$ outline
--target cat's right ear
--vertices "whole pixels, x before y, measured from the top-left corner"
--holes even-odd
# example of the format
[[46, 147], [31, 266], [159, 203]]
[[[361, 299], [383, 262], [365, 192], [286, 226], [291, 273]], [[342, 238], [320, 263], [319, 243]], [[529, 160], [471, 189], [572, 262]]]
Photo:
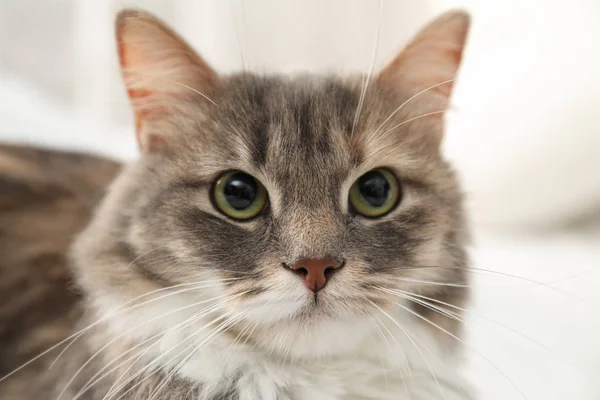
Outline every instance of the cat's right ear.
[[152, 152], [170, 139], [165, 137], [157, 126], [171, 114], [178, 112], [178, 107], [196, 99], [200, 101], [211, 101], [209, 95], [219, 84], [219, 77], [210, 67], [183, 39], [155, 17], [145, 12], [136, 10], [124, 10], [119, 13], [116, 22], [116, 32], [120, 65], [126, 89], [134, 110], [135, 115], [137, 140], [143, 152]]
[[[434, 107], [431, 115], [427, 117], [433, 121], [442, 122], [441, 111], [447, 108], [453, 87], [453, 83], [459, 68], [466, 42], [470, 24], [470, 16], [463, 11], [448, 11], [425, 26], [393, 60], [378, 75], [378, 81], [384, 86], [398, 92], [399, 87], [404, 90], [403, 95], [409, 94], [420, 97], [423, 103]], [[442, 124], [438, 123], [438, 129], [430, 134], [437, 146], [441, 141], [443, 133]]]

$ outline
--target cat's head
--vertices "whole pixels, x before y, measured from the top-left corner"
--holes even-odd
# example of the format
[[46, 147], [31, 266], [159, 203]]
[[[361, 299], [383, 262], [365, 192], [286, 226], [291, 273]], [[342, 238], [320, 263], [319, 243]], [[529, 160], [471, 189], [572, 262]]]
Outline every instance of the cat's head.
[[434, 283], [464, 283], [466, 229], [463, 218], [460, 190], [452, 170], [439, 154], [443, 131], [443, 116], [459, 64], [469, 21], [464, 13], [449, 13], [428, 25], [388, 66], [370, 79], [311, 76], [283, 77], [244, 73], [220, 77], [176, 34], [145, 12], [125, 11], [118, 17], [117, 34], [125, 84], [135, 112], [137, 136], [143, 156], [120, 175], [94, 220], [75, 247], [78, 279], [92, 301], [102, 308], [121, 304], [140, 295], [138, 302], [156, 299], [144, 305], [144, 318], [157, 317], [175, 307], [189, 307], [179, 322], [204, 309], [210, 316], [232, 321], [229, 333], [242, 334], [249, 343], [298, 356], [321, 355], [345, 350], [375, 329], [373, 322], [402, 303], [416, 313], [427, 314], [427, 307], [406, 300], [402, 293], [412, 293], [460, 304], [466, 293], [460, 285], [442, 286]]

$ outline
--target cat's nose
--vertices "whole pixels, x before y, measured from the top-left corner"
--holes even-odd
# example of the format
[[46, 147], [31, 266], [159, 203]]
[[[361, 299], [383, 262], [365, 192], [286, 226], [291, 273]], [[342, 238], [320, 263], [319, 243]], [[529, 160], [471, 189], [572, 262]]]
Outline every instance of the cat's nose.
[[333, 273], [343, 266], [343, 263], [330, 257], [319, 259], [299, 259], [290, 266], [290, 269], [297, 274], [302, 277], [303, 281], [308, 288], [315, 293], [324, 288], [328, 280]]

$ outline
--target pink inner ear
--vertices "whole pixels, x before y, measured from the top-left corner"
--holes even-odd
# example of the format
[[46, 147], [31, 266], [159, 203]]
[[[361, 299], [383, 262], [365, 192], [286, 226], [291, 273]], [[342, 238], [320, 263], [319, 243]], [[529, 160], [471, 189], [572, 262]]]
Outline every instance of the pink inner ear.
[[[146, 141], [142, 140], [142, 133], [144, 121], [148, 122], [149, 121], [158, 119], [165, 114], [165, 112], [155, 108], [150, 113], [150, 110], [145, 110], [134, 107], [135, 119], [136, 138], [139, 146], [142, 148], [146, 148], [149, 143], [144, 143], [151, 139], [150, 137]], [[150, 96], [152, 92], [148, 90], [138, 89], [130, 89], [127, 91], [131, 101], [134, 102], [138, 99]]]
[[[135, 119], [136, 139], [139, 146], [145, 151], [153, 151], [163, 146], [164, 142], [163, 138], [155, 134], [147, 132], [143, 133], [144, 123], [148, 124], [149, 122], [159, 120], [164, 117], [167, 113], [166, 109], [156, 106], [151, 109], [143, 109], [134, 107]], [[152, 95], [152, 91], [141, 89], [130, 89], [127, 91], [132, 103], [139, 99]]]
[[[148, 126], [148, 122], [159, 120], [166, 115], [166, 109], [156, 106], [151, 109], [144, 109], [139, 107], [135, 107], [135, 102], [147, 97], [153, 95], [153, 91], [146, 89], [128, 89], [127, 93], [130, 100], [134, 105], [136, 138], [139, 147], [145, 151], [151, 151], [163, 146], [164, 140], [159, 136], [143, 132], [145, 122]], [[124, 43], [120, 38], [118, 44], [121, 67], [125, 74], [131, 65], [137, 65], [138, 58], [134, 49]]]
[[[132, 55], [129, 47], [124, 42], [122, 32], [121, 33], [122, 26], [117, 25], [118, 32], [117, 35], [117, 43], [119, 59], [122, 71], [126, 71], [131, 63]], [[142, 132], [143, 119], [145, 115], [134, 107], [135, 119], [136, 139], [139, 147], [143, 149]], [[137, 99], [149, 96], [151, 92], [147, 90], [133, 89], [127, 89], [127, 93], [132, 103]]]

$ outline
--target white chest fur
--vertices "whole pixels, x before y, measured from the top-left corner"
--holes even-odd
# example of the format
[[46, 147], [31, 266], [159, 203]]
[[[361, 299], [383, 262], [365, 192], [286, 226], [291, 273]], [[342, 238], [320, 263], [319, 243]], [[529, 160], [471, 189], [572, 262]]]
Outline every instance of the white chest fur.
[[[343, 354], [311, 358], [303, 360], [286, 355], [274, 357], [270, 353], [228, 336], [217, 334], [219, 328], [206, 328], [206, 321], [199, 321], [183, 329], [171, 329], [187, 319], [179, 313], [156, 319], [157, 313], [164, 314], [181, 306], [174, 299], [167, 304], [155, 305], [148, 309], [139, 309], [133, 314], [113, 319], [111, 326], [121, 337], [125, 331], [134, 342], [140, 342], [159, 332], [172, 331], [164, 335], [144, 354], [145, 363], [166, 371], [175, 371], [180, 376], [197, 383], [203, 390], [198, 400], [218, 398], [224, 393], [236, 392], [241, 400], [424, 400], [437, 399], [454, 400], [473, 399], [457, 371], [458, 363], [453, 353], [443, 349], [418, 319], [405, 313], [390, 313], [390, 320], [377, 320], [377, 327], [358, 341], [354, 339], [361, 326], [337, 326], [336, 332], [329, 332], [336, 342], [350, 343]], [[280, 332], [274, 331], [272, 336], [276, 339]]]
[[[325, 357], [308, 360], [284, 360], [280, 357], [274, 358], [240, 343], [234, 343], [231, 339], [220, 337], [206, 345], [206, 337], [194, 340], [203, 347], [195, 352], [192, 356], [187, 352], [170, 363], [179, 367], [179, 374], [201, 384], [203, 392], [202, 398], [219, 398], [218, 395], [232, 389], [239, 394], [239, 400], [330, 400], [405, 399], [418, 400], [439, 399], [454, 400], [471, 398], [456, 372], [456, 362], [452, 356], [440, 350], [425, 330], [412, 320], [403, 320], [406, 327], [403, 333], [392, 325], [382, 324], [380, 332], [367, 338], [351, 352], [337, 357]], [[167, 351], [181, 340], [180, 335], [164, 337], [160, 352]]]

